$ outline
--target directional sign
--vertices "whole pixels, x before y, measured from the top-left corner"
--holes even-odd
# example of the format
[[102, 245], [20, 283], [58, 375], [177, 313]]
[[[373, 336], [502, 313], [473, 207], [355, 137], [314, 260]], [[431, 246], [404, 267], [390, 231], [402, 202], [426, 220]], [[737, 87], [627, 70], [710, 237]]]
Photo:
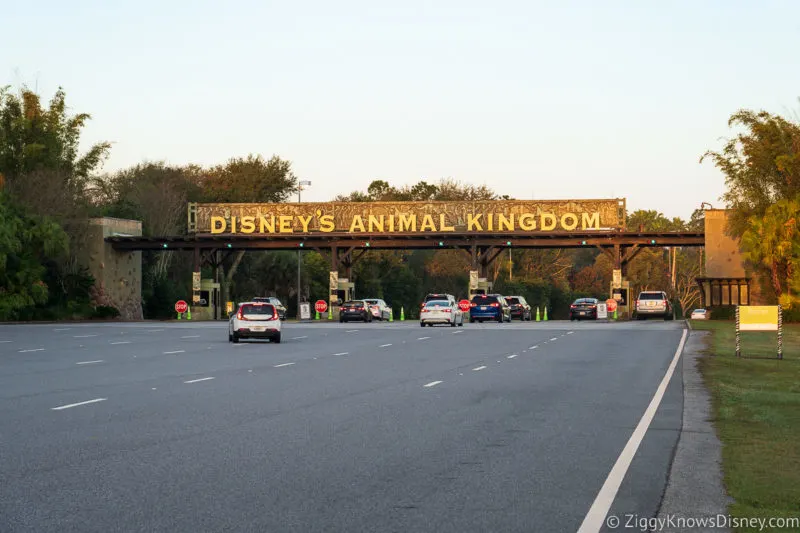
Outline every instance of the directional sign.
[[470, 310], [471, 304], [470, 306], [470, 301], [465, 299], [463, 299], [459, 301], [458, 305], [459, 307], [462, 312], [467, 312]]
[[613, 313], [617, 308], [617, 301], [613, 299], [608, 299], [606, 302], [608, 312]]
[[188, 306], [187, 302], [183, 300], [178, 300], [175, 304], [174, 308], [177, 313], [184, 313], [188, 310]]
[[315, 302], [315, 310], [318, 312], [323, 313], [327, 311], [328, 307], [327, 303], [323, 300], [319, 300]]

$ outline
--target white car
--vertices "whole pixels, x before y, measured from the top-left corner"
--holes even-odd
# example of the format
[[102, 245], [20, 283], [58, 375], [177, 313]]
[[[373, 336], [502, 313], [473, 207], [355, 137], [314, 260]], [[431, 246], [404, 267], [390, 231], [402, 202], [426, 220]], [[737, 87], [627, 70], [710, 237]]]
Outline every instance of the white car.
[[435, 324], [448, 324], [452, 327], [463, 326], [464, 320], [464, 315], [455, 302], [448, 300], [432, 300], [425, 303], [420, 311], [420, 326], [425, 327], [426, 325], [431, 326]]
[[389, 320], [390, 316], [390, 309], [388, 305], [381, 299], [364, 299], [363, 301], [368, 304], [372, 315], [375, 318], [382, 321], [385, 320]]
[[697, 309], [693, 310], [690, 316], [691, 320], [705, 320], [708, 318], [708, 314], [706, 309]]
[[273, 304], [260, 302], [246, 302], [239, 304], [237, 311], [230, 316], [229, 323], [229, 342], [237, 343], [242, 339], [258, 338], [267, 339], [274, 343], [281, 343], [281, 322], [278, 310]]

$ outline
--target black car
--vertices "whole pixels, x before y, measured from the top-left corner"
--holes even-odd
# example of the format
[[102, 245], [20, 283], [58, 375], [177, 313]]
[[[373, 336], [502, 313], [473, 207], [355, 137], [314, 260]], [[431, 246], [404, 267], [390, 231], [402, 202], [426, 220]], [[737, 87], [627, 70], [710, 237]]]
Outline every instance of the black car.
[[372, 314], [369, 305], [362, 301], [353, 300], [355, 301], [347, 301], [343, 303], [340, 309], [340, 316], [339, 320], [341, 324], [348, 321], [355, 320], [366, 322], [372, 322]]
[[574, 301], [570, 308], [570, 320], [597, 319], [597, 308], [598, 300], [594, 298], [579, 298]]
[[510, 307], [510, 311], [511, 319], [517, 318], [523, 321], [529, 321], [532, 319], [531, 314], [531, 307], [527, 302], [523, 296], [506, 296], [505, 299]]

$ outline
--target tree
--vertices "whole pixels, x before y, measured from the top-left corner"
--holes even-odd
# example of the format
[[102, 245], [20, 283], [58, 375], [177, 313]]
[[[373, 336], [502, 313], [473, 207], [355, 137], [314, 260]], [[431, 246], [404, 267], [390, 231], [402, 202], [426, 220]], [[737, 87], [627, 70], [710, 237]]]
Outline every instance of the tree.
[[742, 237], [741, 246], [745, 258], [750, 264], [764, 267], [768, 272], [772, 287], [781, 304], [788, 309], [798, 302], [798, 294], [791, 291], [797, 286], [800, 273], [800, 195], [794, 200], [781, 200], [768, 208], [763, 216], [754, 216], [749, 219], [748, 226]]
[[728, 140], [721, 151], [707, 151], [700, 160], [710, 159], [724, 175], [727, 189], [722, 198], [732, 210], [728, 230], [733, 237], [740, 238], [744, 234], [752, 217], [762, 217], [770, 206], [781, 200], [792, 200], [800, 194], [800, 124], [763, 111], [757, 113], [749, 110], [741, 110], [731, 116], [728, 123], [729, 127], [742, 127], [744, 131]]

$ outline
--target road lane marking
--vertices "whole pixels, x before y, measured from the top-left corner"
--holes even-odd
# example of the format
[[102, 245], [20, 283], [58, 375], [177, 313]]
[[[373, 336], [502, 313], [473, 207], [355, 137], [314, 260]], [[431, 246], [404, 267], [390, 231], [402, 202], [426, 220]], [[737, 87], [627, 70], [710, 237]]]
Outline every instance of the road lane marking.
[[54, 328], [53, 331], [67, 331], [73, 328]]
[[308, 336], [298, 336], [300, 337], [294, 337], [290, 339], [292, 340], [296, 340], [308, 338]]
[[357, 332], [360, 330], [348, 330], [345, 332], [350, 333]]
[[507, 356], [507, 359], [512, 359], [518, 357], [518, 354], [514, 354]]
[[37, 348], [35, 349], [29, 349], [19, 350], [19, 353], [23, 353], [34, 352], [43, 351], [46, 349], [42, 348]]
[[629, 467], [659, 407], [683, 350], [687, 336], [688, 330], [684, 330], [680, 342], [672, 360], [650, 403], [618, 458], [579, 528], [578, 533], [592, 533], [599, 532], [605, 523], [606, 518]]
[[575, 333], [573, 332], [575, 331], [571, 331], [567, 332], [567, 335]]
[[201, 378], [192, 380], [184, 381], [185, 384], [190, 384], [205, 381], [216, 379], [213, 377], [204, 377], [206, 378]]
[[463, 330], [458, 330], [454, 332], [452, 333], [454, 334], [458, 334], [463, 333]]
[[105, 361], [103, 360], [96, 360], [92, 361], [86, 361], [78, 362], [74, 363], [77, 365], [81, 365], [92, 364], [101, 363]]
[[117, 342], [113, 342], [109, 343], [112, 345], [116, 345], [129, 344], [132, 342], [130, 341], [115, 341]]
[[10, 340], [1, 340], [0, 343], [9, 343], [13, 341]]
[[78, 335], [72, 337], [74, 338], [87, 338], [96, 337], [99, 335], [95, 334], [91, 334], [87, 335]]
[[279, 368], [294, 365], [296, 364], [293, 362], [289, 362], [291, 363], [286, 363], [275, 365], [274, 364], [274, 368]]
[[182, 336], [181, 339], [198, 338], [201, 336], [199, 335], [189, 335], [185, 336]]
[[435, 381], [425, 384], [424, 387], [428, 388], [433, 387], [437, 385], [442, 383], [444, 381], [438, 380], [440, 381]]
[[431, 338], [427, 336], [425, 337], [421, 337], [416, 340], [420, 341], [429, 339]]
[[380, 345], [379, 347], [383, 348], [384, 347], [389, 347], [393, 345], [390, 343], [388, 344]]
[[471, 370], [475, 371], [479, 371], [484, 369], [488, 367], [485, 366], [481, 366], [474, 368]]
[[340, 356], [347, 355], [350, 353], [348, 352], [340, 352], [342, 353], [338, 353], [332, 354], [335, 356]]
[[185, 353], [185, 350], [177, 350], [175, 351], [171, 351], [163, 352], [163, 354], [172, 354]]
[[158, 332], [162, 332], [165, 330], [163, 329], [157, 329], [153, 330], [148, 330], [147, 332], [151, 333]]
[[98, 398], [91, 400], [77, 403], [69, 404], [57, 407], [51, 408], [51, 410], [61, 410], [75, 407], [95, 403], [104, 401], [108, 400], [105, 398]]
[[550, 341], [556, 341], [559, 339], [557, 338], [553, 337], [555, 338], [551, 338]]
[[538, 348], [538, 345], [534, 345], [534, 346], [529, 347], [530, 350]]

